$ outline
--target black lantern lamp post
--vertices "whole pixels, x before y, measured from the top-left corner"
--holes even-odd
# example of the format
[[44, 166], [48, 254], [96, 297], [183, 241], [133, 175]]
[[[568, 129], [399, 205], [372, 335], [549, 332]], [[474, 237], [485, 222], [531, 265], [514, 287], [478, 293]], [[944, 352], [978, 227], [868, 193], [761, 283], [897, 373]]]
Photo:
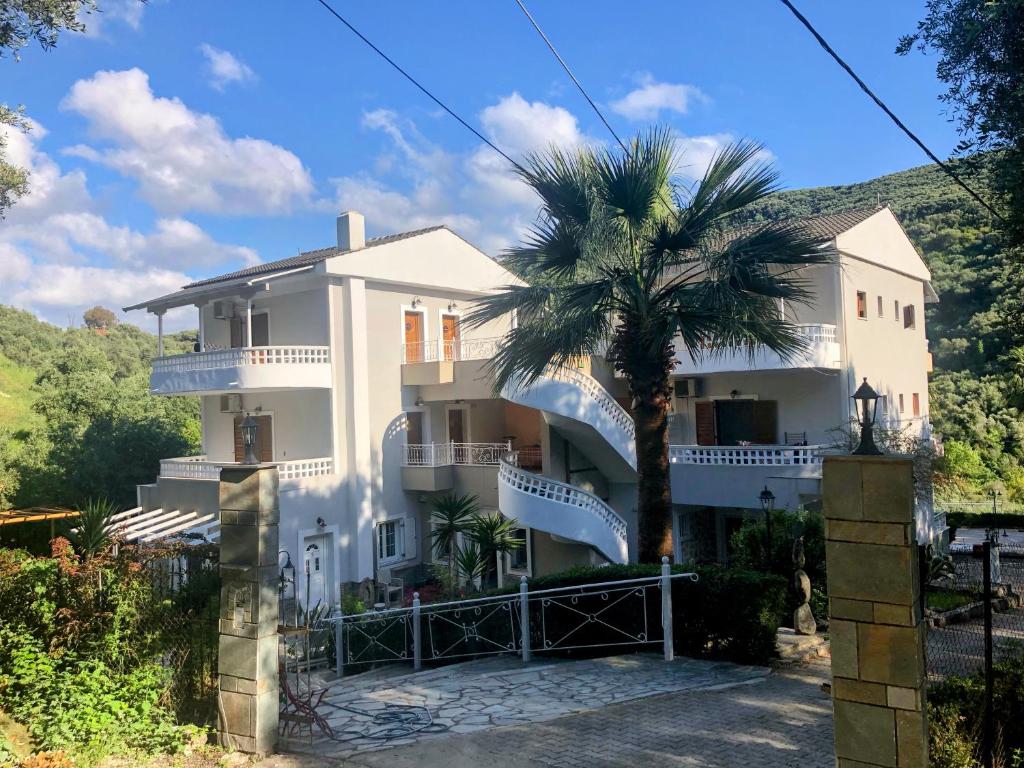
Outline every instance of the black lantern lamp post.
[[852, 396], [856, 404], [859, 404], [859, 412], [861, 428], [860, 443], [852, 453], [856, 455], [883, 455], [874, 442], [873, 428], [876, 420], [877, 406], [879, 395], [868, 383], [865, 376], [861, 385]]
[[765, 515], [766, 527], [766, 564], [769, 571], [772, 569], [773, 541], [773, 512], [776, 498], [773, 492], [766, 485], [759, 495], [761, 507]]
[[260, 463], [256, 451], [258, 432], [258, 422], [253, 418], [251, 414], [247, 414], [240, 426], [242, 440], [244, 448], [244, 463], [248, 465], [254, 465]]

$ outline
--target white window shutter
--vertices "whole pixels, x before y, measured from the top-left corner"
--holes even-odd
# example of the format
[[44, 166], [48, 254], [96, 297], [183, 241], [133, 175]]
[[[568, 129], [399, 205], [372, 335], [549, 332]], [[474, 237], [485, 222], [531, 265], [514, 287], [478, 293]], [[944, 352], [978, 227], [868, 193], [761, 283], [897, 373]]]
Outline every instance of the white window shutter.
[[403, 557], [407, 559], [415, 559], [418, 551], [417, 532], [417, 520], [414, 518], [405, 518], [402, 525], [403, 539]]

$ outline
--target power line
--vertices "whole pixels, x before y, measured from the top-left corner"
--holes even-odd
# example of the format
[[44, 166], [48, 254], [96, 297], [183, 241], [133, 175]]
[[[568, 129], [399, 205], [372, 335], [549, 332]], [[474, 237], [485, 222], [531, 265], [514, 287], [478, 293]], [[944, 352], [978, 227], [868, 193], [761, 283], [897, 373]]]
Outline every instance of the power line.
[[625, 153], [629, 155], [629, 151], [624, 143], [618, 135], [562, 57], [521, 0], [515, 0], [517, 4], [565, 71], [586, 100]]
[[379, 48], [342, 16], [325, 0], [317, 0], [324, 8], [416, 87], [464, 127], [474, 134], [477, 138], [499, 154], [516, 168], [521, 170], [521, 166], [508, 155], [466, 121]]
[[998, 221], [1003, 221], [1002, 216], [976, 192], [962, 180], [956, 172], [936, 156], [918, 136], [913, 133], [867, 85], [830, 45], [808, 20], [805, 16], [798, 11], [790, 0], [780, 0], [813, 36], [819, 44], [850, 76], [857, 84], [864, 93], [868, 95], [885, 114], [935, 163], [952, 179], [995, 217]]

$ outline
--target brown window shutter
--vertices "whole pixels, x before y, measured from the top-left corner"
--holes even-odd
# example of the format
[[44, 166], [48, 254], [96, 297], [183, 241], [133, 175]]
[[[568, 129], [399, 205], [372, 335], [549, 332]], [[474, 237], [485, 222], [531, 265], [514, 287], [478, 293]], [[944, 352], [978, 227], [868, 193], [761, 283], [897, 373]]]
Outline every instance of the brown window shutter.
[[777, 444], [777, 401], [756, 400], [752, 401], [753, 409], [753, 442], [757, 444]]
[[272, 427], [272, 417], [268, 415], [257, 416], [259, 447], [258, 454], [261, 462], [273, 462], [273, 447], [272, 440], [273, 436]]
[[715, 445], [715, 424], [714, 401], [697, 401], [695, 405], [696, 440], [698, 445]]
[[241, 423], [243, 416], [237, 414], [234, 418], [234, 458], [235, 462], [240, 462], [244, 461], [245, 452], [242, 438]]

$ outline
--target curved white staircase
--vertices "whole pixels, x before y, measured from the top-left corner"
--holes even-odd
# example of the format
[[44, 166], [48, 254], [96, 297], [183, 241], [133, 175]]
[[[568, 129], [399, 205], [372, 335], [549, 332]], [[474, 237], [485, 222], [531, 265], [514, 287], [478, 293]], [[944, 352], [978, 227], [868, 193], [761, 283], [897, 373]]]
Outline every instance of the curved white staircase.
[[558, 368], [550, 365], [541, 377], [527, 387], [518, 382], [509, 382], [502, 390], [502, 397], [512, 402], [540, 410], [574, 423], [588, 425], [599, 434], [629, 468], [634, 473], [636, 469], [635, 430], [633, 418], [596, 379], [575, 368]]
[[580, 488], [520, 469], [503, 457], [499, 467], [498, 497], [500, 510], [507, 516], [515, 518], [522, 525], [593, 546], [597, 551], [611, 562], [623, 564], [628, 562], [627, 524], [611, 507], [598, 497]]

